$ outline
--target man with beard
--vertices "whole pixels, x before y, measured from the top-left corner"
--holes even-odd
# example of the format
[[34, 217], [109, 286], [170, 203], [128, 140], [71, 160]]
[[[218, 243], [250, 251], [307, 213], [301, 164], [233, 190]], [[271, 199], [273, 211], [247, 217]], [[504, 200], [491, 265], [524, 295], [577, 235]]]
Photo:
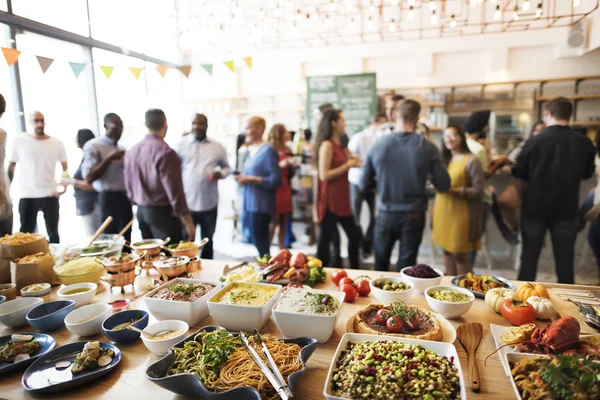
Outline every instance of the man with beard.
[[34, 129], [34, 134], [21, 135], [15, 139], [9, 163], [9, 179], [13, 179], [17, 163], [20, 163], [19, 193], [21, 198], [19, 203], [20, 225], [20, 232], [34, 232], [36, 228], [37, 215], [39, 210], [43, 212], [50, 243], [59, 243], [58, 223], [59, 219], [59, 196], [62, 194], [57, 191], [56, 164], [60, 162], [63, 172], [67, 172], [67, 158], [64, 145], [61, 141], [45, 134], [45, 118], [41, 112], [36, 111], [31, 114], [30, 121]]
[[192, 123], [192, 133], [183, 137], [178, 148], [178, 154], [181, 160], [184, 189], [188, 205], [195, 225], [200, 226], [201, 237], [211, 239], [201, 250], [201, 258], [213, 259], [213, 247], [212, 240], [216, 227], [219, 196], [218, 191], [218, 181], [228, 176], [230, 170], [225, 149], [221, 144], [214, 140], [207, 138], [208, 121], [206, 116], [197, 113]]

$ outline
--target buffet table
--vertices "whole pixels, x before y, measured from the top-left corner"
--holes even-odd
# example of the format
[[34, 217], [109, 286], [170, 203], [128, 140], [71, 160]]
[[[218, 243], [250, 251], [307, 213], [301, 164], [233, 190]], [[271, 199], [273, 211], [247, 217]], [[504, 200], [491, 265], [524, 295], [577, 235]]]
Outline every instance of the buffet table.
[[[86, 386], [50, 397], [55, 398], [136, 399], [140, 398], [167, 399], [181, 397], [159, 387], [145, 378], [146, 368], [160, 358], [147, 350], [140, 339], [132, 344], [118, 345], [123, 354], [121, 365], [112, 373]], [[492, 311], [482, 299], [476, 299], [474, 305], [463, 317], [449, 321], [456, 327], [466, 322], [478, 322], [483, 324], [483, 338], [477, 353], [477, 361], [480, 374], [481, 390], [478, 394], [471, 391], [466, 375], [465, 382], [469, 399], [513, 399], [514, 395], [510, 382], [497, 355], [491, 356], [484, 367], [484, 358], [496, 350], [489, 327], [490, 323], [509, 325], [502, 316]], [[375, 302], [373, 295], [366, 297], [360, 297], [353, 303], [344, 303], [336, 329], [329, 341], [325, 344], [321, 344], [309, 360], [306, 371], [295, 393], [297, 399], [314, 399], [323, 398], [324, 384], [329, 367], [338, 343], [346, 331], [346, 321], [358, 311]], [[93, 303], [103, 303], [118, 299], [132, 297], [147, 290], [150, 282], [158, 277], [155, 271], [149, 276], [145, 271], [137, 278], [135, 288], [127, 287], [125, 295], [121, 295], [120, 288], [109, 289], [104, 283], [105, 290], [95, 296]], [[31, 395], [24, 390], [21, 384], [21, 376], [25, 371], [21, 370], [0, 377], [0, 398], [16, 399], [44, 397]], [[202, 270], [197, 274], [197, 278], [208, 281], [218, 281], [226, 262], [222, 261], [203, 260]], [[56, 339], [56, 348], [71, 342], [92, 340], [109, 341], [103, 334], [82, 339], [72, 334], [63, 326], [58, 331], [48, 333]], [[467, 372], [466, 352], [457, 340], [455, 343], [460, 359], [463, 372]], [[373, 278], [383, 276], [381, 272], [346, 270], [351, 278], [366, 274]], [[274, 322], [270, 319], [261, 332], [281, 335]], [[424, 296], [413, 294], [410, 302], [428, 309]], [[17, 332], [34, 331], [28, 326], [15, 331], [1, 326], [0, 336]], [[327, 282], [316, 286], [320, 289], [337, 290], [330, 277], [329, 268]], [[215, 324], [210, 316], [189, 330], [190, 335], [202, 326]], [[139, 298], [130, 304], [129, 309], [146, 309], [143, 298]], [[591, 289], [591, 287], [571, 285], [545, 284], [548, 288], [561, 287], [584, 289]], [[56, 300], [56, 287], [44, 300]], [[444, 277], [441, 284], [450, 284], [451, 277]], [[389, 273], [390, 276], [398, 276], [398, 273]], [[156, 321], [151, 315], [150, 324]], [[516, 287], [521, 283], [513, 281]], [[544, 325], [538, 321], [538, 325]]]

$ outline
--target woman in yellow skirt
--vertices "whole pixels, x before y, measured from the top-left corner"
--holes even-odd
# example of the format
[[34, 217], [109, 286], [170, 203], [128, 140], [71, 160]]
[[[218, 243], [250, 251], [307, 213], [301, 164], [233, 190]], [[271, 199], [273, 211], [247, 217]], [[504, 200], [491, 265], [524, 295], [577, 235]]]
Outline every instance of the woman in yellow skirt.
[[464, 130], [459, 126], [449, 126], [443, 133], [442, 160], [447, 167], [451, 180], [451, 190], [447, 193], [437, 193], [435, 201], [433, 219], [433, 241], [444, 250], [444, 262], [447, 275], [465, 274], [472, 270], [467, 254], [480, 248], [480, 239], [483, 228], [483, 205], [481, 199], [483, 193], [485, 177], [481, 163], [468, 149]]

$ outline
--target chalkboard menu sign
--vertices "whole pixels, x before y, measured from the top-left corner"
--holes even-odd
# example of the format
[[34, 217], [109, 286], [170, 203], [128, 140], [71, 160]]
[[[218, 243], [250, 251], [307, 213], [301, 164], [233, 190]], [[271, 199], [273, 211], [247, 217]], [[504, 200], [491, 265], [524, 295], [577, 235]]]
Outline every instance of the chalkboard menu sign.
[[346, 134], [351, 135], [362, 130], [368, 126], [370, 118], [377, 110], [376, 79], [376, 73], [365, 73], [367, 74], [307, 77], [307, 119], [311, 130], [316, 133], [316, 122], [314, 116], [319, 105], [326, 103], [332, 103], [335, 107], [343, 110], [346, 123]]

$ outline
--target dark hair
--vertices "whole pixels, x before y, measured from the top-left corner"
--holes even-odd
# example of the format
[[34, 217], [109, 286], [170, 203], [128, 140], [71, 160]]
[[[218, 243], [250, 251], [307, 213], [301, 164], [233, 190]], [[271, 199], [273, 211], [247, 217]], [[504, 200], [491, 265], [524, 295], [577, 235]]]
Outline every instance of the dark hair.
[[570, 100], [564, 97], [557, 97], [544, 104], [544, 109], [552, 115], [555, 119], [568, 121], [572, 117], [573, 106]]
[[208, 124], [208, 120], [206, 115], [201, 113], [196, 113], [194, 119], [198, 117], [199, 116], [204, 118], [206, 123], [207, 124]]
[[310, 129], [306, 129], [303, 131], [304, 139], [308, 142], [310, 142], [312, 138], [313, 134], [311, 130]]
[[3, 114], [6, 110], [6, 103], [5, 99], [1, 93], [0, 96], [0, 114]]
[[410, 99], [406, 99], [399, 103], [394, 107], [393, 113], [397, 113], [399, 118], [406, 122], [415, 124], [418, 122], [421, 109], [420, 103], [414, 100]]
[[542, 124], [545, 125], [544, 121], [540, 120], [537, 120], [533, 125], [531, 129], [530, 136], [531, 137], [532, 137], [534, 132], [538, 126]]
[[95, 136], [91, 130], [89, 129], [79, 129], [77, 133], [77, 142], [79, 149], [83, 149], [84, 145], [90, 140], [95, 138]]
[[405, 99], [405, 96], [398, 94], [394, 94], [391, 98], [392, 101], [397, 102]]
[[[457, 134], [461, 139], [460, 149], [462, 153], [471, 153], [468, 147], [465, 132], [461, 125], [450, 125], [445, 129], [454, 129]], [[442, 136], [442, 161], [447, 167], [452, 159], [452, 154], [450, 150], [446, 147]]]
[[334, 108], [333, 104], [329, 103], [326, 103], [319, 105], [318, 108], [321, 113], [325, 113], [327, 110], [334, 109]]
[[105, 115], [104, 120], [103, 119], [104, 124], [111, 123], [112, 123], [113, 119], [116, 118], [121, 118], [115, 113], [109, 113]]
[[145, 124], [148, 129], [153, 132], [159, 131], [163, 128], [166, 123], [166, 115], [162, 110], [158, 109], [149, 109], [145, 114]]
[[373, 114], [372, 120], [374, 123], [378, 122], [381, 118], [385, 118], [387, 121], [387, 116], [385, 112], [383, 111], [377, 111], [377, 112]]
[[342, 111], [338, 109], [328, 109], [323, 115], [319, 123], [316, 136], [314, 147], [314, 154], [313, 159], [314, 163], [318, 166], [319, 155], [319, 151], [322, 144], [325, 140], [330, 140], [333, 134], [333, 130], [331, 124], [335, 121], [339, 121]]

